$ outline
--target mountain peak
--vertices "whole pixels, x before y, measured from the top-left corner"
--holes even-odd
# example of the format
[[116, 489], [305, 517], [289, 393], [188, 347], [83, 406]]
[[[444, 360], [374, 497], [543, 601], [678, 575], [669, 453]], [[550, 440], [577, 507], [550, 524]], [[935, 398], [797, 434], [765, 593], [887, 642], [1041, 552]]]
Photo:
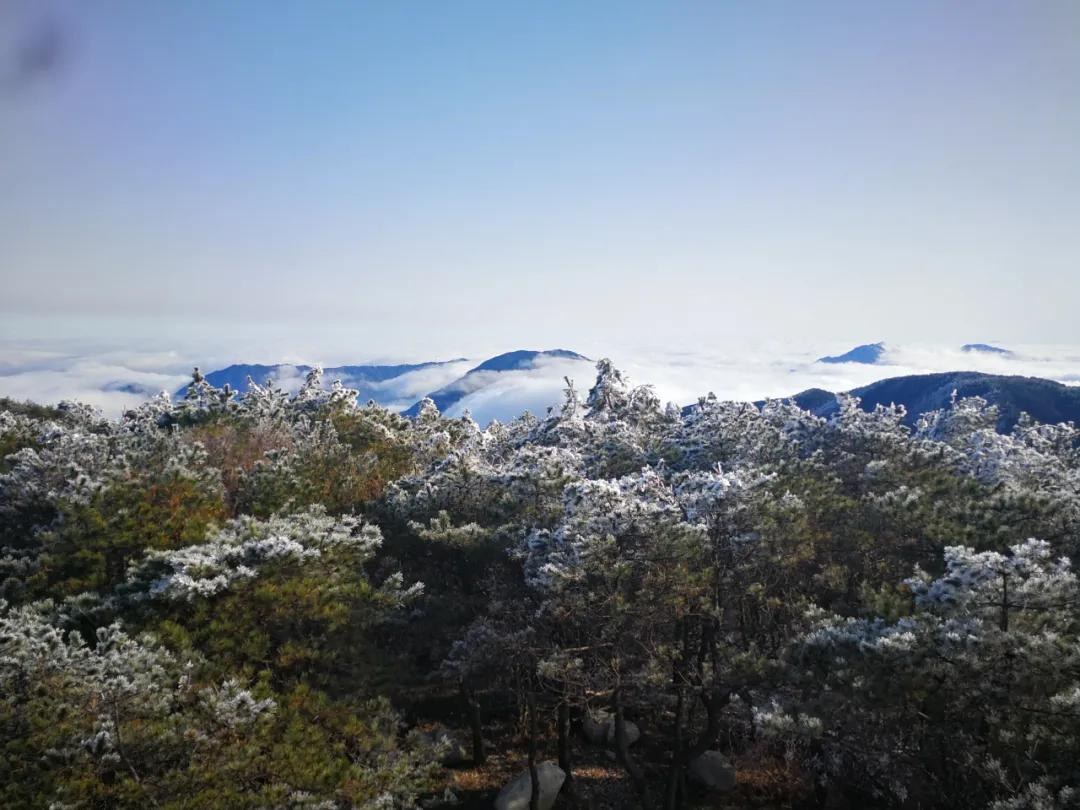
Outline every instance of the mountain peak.
[[995, 354], [1005, 356], [1012, 356], [1014, 353], [1010, 350], [984, 343], [972, 343], [961, 346], [962, 351], [966, 353], [976, 353]]
[[[498, 355], [486, 360], [455, 381], [427, 395], [436, 405], [442, 413], [467, 396], [490, 384], [492, 374], [531, 370], [539, 359], [557, 359], [589, 362], [589, 358], [575, 352], [563, 349], [541, 351], [531, 350], [517, 350]], [[407, 416], [415, 416], [419, 411], [420, 401], [402, 413]]]
[[586, 361], [590, 359], [573, 351], [561, 349], [539, 351], [533, 350], [518, 350], [504, 353], [488, 359], [472, 369], [469, 373], [481, 371], [505, 371], [527, 369], [532, 368], [538, 358], [572, 359]]
[[886, 350], [884, 342], [860, 345], [843, 354], [835, 356], [827, 356], [819, 358], [816, 362], [833, 364], [844, 363], [877, 364]]

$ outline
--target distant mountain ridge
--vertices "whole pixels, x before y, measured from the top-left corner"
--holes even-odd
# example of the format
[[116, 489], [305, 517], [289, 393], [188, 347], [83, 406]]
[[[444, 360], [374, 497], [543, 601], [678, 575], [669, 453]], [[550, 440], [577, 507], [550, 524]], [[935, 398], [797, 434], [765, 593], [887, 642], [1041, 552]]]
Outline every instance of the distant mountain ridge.
[[567, 359], [587, 361], [590, 359], [573, 351], [562, 349], [540, 351], [528, 350], [519, 350], [505, 353], [488, 359], [468, 372], [521, 370], [534, 368], [536, 360], [543, 358], [554, 359]]
[[966, 353], [973, 353], [996, 354], [1004, 356], [1013, 356], [1015, 353], [1010, 350], [992, 345], [983, 343], [972, 343], [961, 346], [961, 350]]
[[[226, 385], [239, 392], [247, 390], [249, 378], [259, 385], [263, 385], [272, 380], [281, 380], [284, 372], [290, 377], [306, 375], [311, 369], [311, 365], [275, 364], [235, 364], [210, 372], [205, 375], [206, 380], [216, 388], [222, 388]], [[360, 387], [363, 397], [363, 383], [381, 383], [408, 373], [463, 362], [465, 357], [444, 361], [432, 361], [413, 364], [373, 365], [348, 365], [324, 368], [324, 374], [327, 379], [339, 379], [353, 387]], [[183, 396], [187, 389], [186, 385], [177, 391], [176, 396]]]
[[[467, 396], [488, 386], [504, 374], [532, 370], [543, 360], [571, 360], [589, 362], [588, 357], [566, 349], [547, 350], [516, 350], [488, 358], [452, 381], [439, 387], [417, 400], [414, 380], [412, 396], [402, 401], [402, 392], [394, 388], [393, 381], [412, 373], [443, 368], [450, 374], [454, 374], [453, 364], [465, 363], [465, 358], [412, 364], [382, 365], [349, 365], [324, 368], [326, 380], [341, 379], [345, 385], [358, 389], [360, 400], [373, 399], [381, 404], [401, 408], [408, 402], [414, 403], [402, 412], [408, 416], [415, 416], [424, 398], [431, 398], [443, 413]], [[249, 378], [261, 386], [272, 380], [296, 385], [311, 369], [310, 365], [274, 364], [234, 364], [205, 374], [206, 380], [217, 389], [228, 385], [237, 392], [247, 390]], [[182, 397], [187, 389], [186, 385], [176, 392], [176, 397]]]
[[883, 342], [860, 345], [843, 354], [834, 356], [826, 356], [819, 358], [816, 362], [830, 364], [848, 363], [877, 364], [886, 350]]
[[[313, 367], [309, 365], [276, 364], [272, 365], [250, 364], [235, 364], [206, 374], [206, 380], [216, 387], [222, 387], [226, 384], [239, 391], [247, 387], [248, 376], [261, 386], [272, 379], [278, 379], [283, 369], [295, 370], [300, 376], [306, 375]], [[414, 371], [462, 361], [466, 358], [458, 358], [447, 361], [432, 361], [414, 364], [378, 365], [349, 365], [323, 368], [325, 376], [330, 379], [337, 378], [371, 382], [381, 382]]]
[[[524, 407], [539, 413], [550, 402], [542, 401], [560, 386], [565, 369], [555, 368], [543, 380], [542, 393], [521, 400], [520, 391], [537, 391], [540, 378], [530, 372], [549, 360], [591, 362], [586, 356], [565, 349], [510, 351], [484, 360], [463, 373], [465, 359], [394, 365], [345, 365], [325, 369], [326, 380], [341, 379], [347, 386], [359, 389], [361, 400], [373, 399], [408, 416], [416, 416], [424, 398], [430, 398], [443, 413], [467, 405], [479, 416], [478, 407], [485, 412], [487, 418], [519, 414]], [[923, 413], [948, 407], [954, 390], [961, 397], [981, 396], [1000, 409], [998, 430], [1009, 431], [1024, 411], [1042, 423], [1080, 422], [1080, 389], [1044, 378], [987, 374], [970, 370], [900, 376], [881, 380], [847, 391], [860, 398], [863, 409], [870, 411], [877, 405], [902, 404], [907, 411], [906, 422], [913, 425]], [[283, 387], [293, 391], [311, 367], [306, 365], [235, 364], [206, 374], [207, 380], [217, 388], [229, 384], [236, 392], [245, 390], [248, 376], [261, 385], [272, 379], [283, 379]], [[820, 388], [809, 388], [790, 397], [797, 405], [820, 416], [830, 417], [838, 408], [837, 393]], [[884, 351], [884, 343], [862, 345], [841, 356], [822, 358], [820, 362], [874, 363]], [[963, 350], [999, 354], [1009, 351], [987, 344], [966, 344]], [[419, 392], [430, 385], [435, 389], [418, 399]], [[135, 392], [134, 385], [119, 390]], [[405, 375], [427, 372], [414, 377]]]
[[[913, 425], [923, 413], [949, 407], [953, 392], [960, 398], [980, 396], [999, 408], [998, 431], [1007, 432], [1015, 425], [1021, 412], [1026, 412], [1039, 422], [1051, 424], [1066, 421], [1080, 423], [1080, 389], [1042, 378], [996, 375], [966, 371], [902, 376], [881, 380], [852, 390], [847, 393], [860, 398], [862, 408], [868, 412], [878, 405], [902, 404], [907, 411], [905, 422]], [[819, 416], [831, 416], [839, 408], [836, 394], [815, 387], [790, 397], [799, 406]]]
[[[840, 355], [819, 357], [816, 362], [828, 364], [854, 363], [871, 365], [882, 364], [882, 359], [887, 351], [887, 345], [883, 342], [868, 344], [862, 344]], [[961, 351], [970, 354], [991, 354], [1010, 357], [1015, 355], [1011, 350], [984, 343], [969, 343], [961, 346]]]
[[[489, 359], [470, 370], [459, 379], [427, 395], [443, 413], [448, 409], [470, 394], [480, 390], [491, 382], [489, 374], [532, 369], [540, 359], [557, 359], [578, 360], [587, 362], [589, 358], [572, 351], [561, 349], [543, 351], [521, 350], [505, 353]], [[419, 411], [422, 399], [403, 412], [405, 416], [415, 416]]]

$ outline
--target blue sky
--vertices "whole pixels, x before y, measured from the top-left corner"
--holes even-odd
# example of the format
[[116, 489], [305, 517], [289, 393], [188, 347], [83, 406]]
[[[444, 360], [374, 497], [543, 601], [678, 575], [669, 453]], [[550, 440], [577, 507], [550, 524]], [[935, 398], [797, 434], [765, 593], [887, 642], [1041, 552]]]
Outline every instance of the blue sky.
[[[69, 2], [12, 0], [0, 14], [0, 340], [113, 336], [180, 346], [196, 331], [222, 341], [264, 332], [305, 352], [356, 347], [357, 358], [474, 355], [524, 346], [581, 348], [613, 343], [717, 343], [735, 337], [1080, 343], [1075, 312], [1080, 295], [1080, 6], [1074, 2], [569, 3], [553, 2]], [[55, 52], [43, 65], [18, 65], [44, 29]]]

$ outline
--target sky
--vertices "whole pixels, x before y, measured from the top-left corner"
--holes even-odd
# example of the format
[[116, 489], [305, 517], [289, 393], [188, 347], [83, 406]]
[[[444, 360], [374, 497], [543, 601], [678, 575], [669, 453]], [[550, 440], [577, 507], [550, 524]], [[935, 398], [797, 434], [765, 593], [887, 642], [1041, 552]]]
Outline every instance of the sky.
[[797, 344], [813, 354], [864, 341], [1080, 345], [1080, 5], [1073, 0], [849, 2], [333, 2], [0, 0], [0, 347], [11, 353], [132, 352], [144, 356], [350, 362], [484, 356], [516, 348], [571, 348], [593, 356], [642, 350], [712, 355], [741, 342]]

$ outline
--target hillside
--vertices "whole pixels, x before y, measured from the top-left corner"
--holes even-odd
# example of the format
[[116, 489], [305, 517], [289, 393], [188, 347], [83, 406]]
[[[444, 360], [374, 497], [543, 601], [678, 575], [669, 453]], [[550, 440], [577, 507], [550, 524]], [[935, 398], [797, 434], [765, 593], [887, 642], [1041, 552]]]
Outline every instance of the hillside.
[[[588, 358], [575, 352], [561, 349], [543, 351], [521, 350], [505, 353], [491, 358], [471, 369], [459, 379], [427, 395], [443, 413], [467, 396], [481, 390], [492, 383], [499, 375], [511, 372], [532, 370], [543, 360], [576, 360], [587, 362]], [[407, 416], [415, 416], [419, 411], [421, 399], [403, 413]]]
[[[261, 386], [270, 381], [284, 378], [302, 379], [311, 369], [310, 365], [272, 364], [234, 364], [205, 374], [207, 381], [216, 388], [223, 388], [226, 384], [236, 391], [241, 392], [247, 389], [249, 378]], [[413, 372], [461, 362], [463, 357], [446, 361], [432, 361], [413, 364], [377, 365], [348, 365], [324, 368], [324, 374], [331, 379], [340, 379], [355, 387], [364, 383], [380, 383]], [[186, 390], [186, 386], [176, 392], [176, 396], [182, 396]]]
[[[961, 399], [922, 437], [901, 428], [898, 413], [843, 409], [825, 421], [784, 400], [760, 407], [708, 398], [686, 411], [669, 408], [604, 360], [588, 393], [567, 384], [561, 408], [491, 426], [429, 412], [413, 420], [310, 376], [292, 398], [261, 386], [233, 399], [199, 378], [182, 401], [157, 396], [113, 421], [80, 404], [46, 408], [0, 401], [0, 771], [0, 807], [453, 810], [527, 807], [532, 778], [549, 810], [867, 808], [1066, 810], [1073, 803], [1042, 800], [1079, 788], [1080, 581], [1069, 565], [1080, 553], [1080, 431], [1070, 425], [1000, 434], [983, 402]], [[989, 395], [1006, 406], [1065, 416], [1076, 401], [1045, 380], [950, 374], [886, 380], [861, 390], [868, 402], [905, 399], [916, 409], [939, 405], [955, 388]], [[529, 375], [545, 353], [499, 357], [473, 376]], [[817, 389], [799, 395], [809, 408], [835, 408], [836, 395]]]
[[[514, 376], [536, 370], [545, 361], [588, 361], [587, 357], [569, 350], [517, 350], [490, 357], [460, 374], [465, 358], [412, 364], [384, 365], [349, 365], [324, 368], [326, 379], [340, 379], [346, 386], [356, 390], [360, 401], [373, 400], [382, 405], [403, 411], [406, 416], [415, 416], [424, 397], [417, 399], [418, 392], [433, 400], [442, 412], [448, 410], [465, 398], [497, 384], [507, 388], [512, 397], [515, 382], [530, 389], [526, 376]], [[207, 382], [218, 389], [227, 385], [239, 393], [247, 390], [249, 378], [261, 386], [272, 380], [288, 390], [295, 390], [312, 367], [305, 365], [273, 364], [235, 364], [205, 374]], [[559, 401], [562, 384], [561, 374], [556, 374], [545, 388], [551, 392], [541, 396], [540, 410]], [[499, 417], [511, 418], [517, 413], [513, 400], [499, 409]], [[174, 395], [181, 399], [188, 388], [184, 385]], [[433, 380], [438, 387], [427, 391], [420, 385], [431, 385]]]
[[[860, 398], [863, 409], [869, 411], [878, 405], [901, 404], [907, 409], [906, 423], [913, 424], [923, 413], [948, 407], [955, 391], [958, 398], [980, 396], [999, 409], [998, 430], [1010, 431], [1023, 411], [1042, 423], [1080, 422], [1080, 387], [1072, 387], [1053, 381], [1031, 377], [992, 375], [975, 372], [961, 371], [890, 378], [850, 390], [850, 394]], [[793, 396], [793, 401], [816, 415], [828, 416], [836, 412], [837, 406], [836, 394], [818, 389], [809, 389]]]

